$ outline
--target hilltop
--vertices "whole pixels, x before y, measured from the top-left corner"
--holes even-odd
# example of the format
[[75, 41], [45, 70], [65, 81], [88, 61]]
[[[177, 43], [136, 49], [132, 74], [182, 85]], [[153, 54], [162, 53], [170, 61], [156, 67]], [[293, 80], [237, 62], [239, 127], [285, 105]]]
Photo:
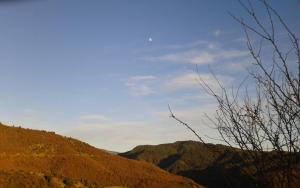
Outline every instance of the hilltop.
[[232, 185], [236, 187], [242, 187], [246, 185], [251, 187], [254, 183], [245, 175], [240, 167], [243, 163], [241, 156], [242, 154], [240, 150], [230, 147], [222, 145], [204, 144], [194, 141], [179, 141], [174, 143], [155, 145], [146, 145], [138, 146], [127, 152], [118, 154], [121, 156], [142, 161], [146, 161], [156, 165], [161, 168], [175, 174], [184, 176], [192, 179], [202, 185], [210, 187], [224, 187]]
[[[223, 145], [205, 144], [194, 141], [179, 141], [174, 143], [155, 145], [146, 145], [138, 146], [127, 152], [118, 154], [121, 156], [136, 160], [149, 162], [174, 174], [180, 175], [192, 179], [196, 182], [209, 188], [228, 187], [259, 187], [253, 175], [255, 171], [252, 161], [246, 160], [244, 153], [239, 149]], [[268, 169], [268, 171], [263, 181], [268, 181], [272, 183], [272, 187], [285, 187], [286, 180], [280, 178], [285, 171], [275, 166], [281, 162], [273, 157], [274, 152], [265, 152], [260, 154], [265, 158], [265, 164]], [[300, 165], [295, 165], [292, 170], [295, 177], [300, 177]], [[299, 187], [300, 183], [299, 179], [295, 179], [289, 187]]]
[[72, 138], [65, 137], [58, 135], [53, 132], [40, 131], [15, 127], [11, 127], [0, 124], [0, 187], [38, 187], [109, 187], [113, 186], [128, 187], [154, 187], [158, 188], [162, 187], [195, 188], [202, 187], [189, 179], [171, 174], [155, 166], [145, 162], [131, 160], [118, 156], [109, 153]]

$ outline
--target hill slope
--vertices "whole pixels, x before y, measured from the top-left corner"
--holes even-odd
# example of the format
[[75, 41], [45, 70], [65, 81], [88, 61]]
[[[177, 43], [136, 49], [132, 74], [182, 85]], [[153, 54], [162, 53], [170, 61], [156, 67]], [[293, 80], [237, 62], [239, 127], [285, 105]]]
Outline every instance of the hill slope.
[[201, 187], [190, 180], [179, 176], [172, 175], [148, 163], [125, 159], [124, 157], [115, 156], [77, 140], [60, 136], [50, 132], [32, 130], [5, 126], [0, 123], [0, 187], [38, 187], [108, 187], [112, 186], [135, 187], [187, 187]]
[[241, 154], [240, 150], [222, 145], [217, 145], [209, 144], [205, 145], [201, 143], [193, 141], [181, 141], [176, 143], [158, 145], [154, 146], [150, 145], [138, 146], [129, 152], [118, 154], [121, 156], [142, 161], [146, 161], [156, 165], [172, 173], [188, 177], [202, 185], [210, 187], [231, 187], [229, 186], [242, 187], [248, 185], [249, 187], [253, 186], [253, 182], [243, 174], [240, 167], [242, 164]]

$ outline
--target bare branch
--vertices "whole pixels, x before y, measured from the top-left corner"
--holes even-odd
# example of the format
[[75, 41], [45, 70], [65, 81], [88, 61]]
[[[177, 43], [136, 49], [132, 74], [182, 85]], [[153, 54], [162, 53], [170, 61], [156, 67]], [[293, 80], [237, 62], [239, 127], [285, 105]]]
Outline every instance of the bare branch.
[[204, 145], [205, 143], [203, 140], [196, 131], [192, 128], [186, 123], [176, 117], [173, 113], [169, 104], [168, 106], [170, 114], [170, 117], [174, 119], [178, 122], [183, 125], [187, 128], [194, 133], [194, 135], [199, 139], [200, 143], [201, 141]]

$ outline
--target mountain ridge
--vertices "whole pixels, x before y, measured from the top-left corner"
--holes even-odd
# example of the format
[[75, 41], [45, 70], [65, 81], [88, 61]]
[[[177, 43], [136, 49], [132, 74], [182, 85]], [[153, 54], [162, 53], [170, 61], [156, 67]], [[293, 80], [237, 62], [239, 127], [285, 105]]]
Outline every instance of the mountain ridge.
[[[127, 152], [121, 153], [118, 155], [131, 159], [149, 162], [174, 174], [181, 175], [189, 178], [204, 186], [213, 187], [230, 187], [231, 182], [237, 186], [249, 185], [249, 187], [254, 186], [254, 182], [243, 173], [240, 167], [242, 163], [242, 153], [239, 149], [219, 144], [216, 145], [212, 144], [205, 144], [195, 141], [188, 140], [190, 141], [179, 141], [172, 143], [153, 145], [144, 145], [138, 146]], [[228, 177], [229, 173], [232, 177]]]
[[25, 185], [32, 187], [108, 187], [112, 186], [133, 187], [172, 187], [197, 188], [201, 186], [186, 178], [175, 176], [148, 163], [131, 160], [118, 156], [109, 154], [109, 153], [91, 146], [85, 143], [75, 139], [58, 135], [53, 132], [40, 131], [16, 127], [12, 127], [0, 124], [0, 183], [1, 187], [21, 187]]

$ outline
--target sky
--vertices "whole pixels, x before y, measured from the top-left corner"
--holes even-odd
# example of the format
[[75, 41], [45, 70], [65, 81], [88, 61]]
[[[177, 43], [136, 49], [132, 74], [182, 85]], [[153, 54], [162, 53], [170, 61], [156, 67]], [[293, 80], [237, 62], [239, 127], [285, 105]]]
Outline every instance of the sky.
[[[245, 37], [240, 25], [232, 19], [228, 12], [247, 19], [246, 13], [236, 0], [155, 0], [149, 1], [141, 0], [16, 0], [0, 0], [0, 121], [6, 124], [35, 129], [53, 131], [59, 134], [76, 138], [99, 148], [120, 152], [129, 150], [138, 145], [172, 142], [179, 140], [198, 140], [195, 136], [185, 128], [169, 117], [168, 104], [178, 117], [188, 123], [208, 142], [216, 143], [217, 133], [206, 119], [205, 114], [213, 114], [216, 108], [215, 100], [207, 95], [197, 81], [198, 74], [213, 87], [217, 87], [210, 71], [215, 73], [225, 86], [233, 87], [245, 77], [252, 61], [245, 44]], [[279, 1], [271, 0], [271, 4], [286, 21], [293, 31], [300, 34], [300, 3], [296, 0]], [[261, 19], [266, 20], [262, 6], [257, 1], [253, 1]]]

